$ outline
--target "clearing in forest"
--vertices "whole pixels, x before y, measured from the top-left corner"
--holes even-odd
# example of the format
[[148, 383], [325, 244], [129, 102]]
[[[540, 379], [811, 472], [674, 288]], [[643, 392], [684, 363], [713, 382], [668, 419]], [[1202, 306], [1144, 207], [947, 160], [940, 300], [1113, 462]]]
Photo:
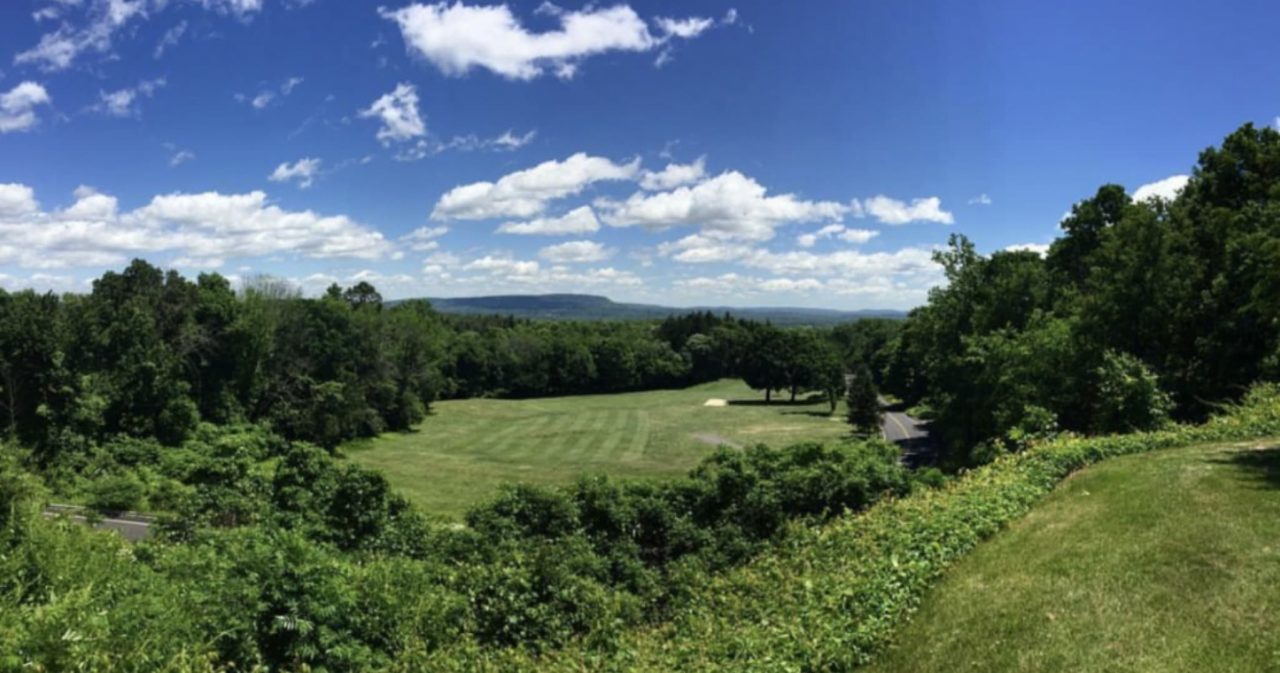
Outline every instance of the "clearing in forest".
[[[763, 443], [779, 446], [807, 440], [833, 441], [847, 436], [846, 425], [826, 422], [830, 412], [826, 400], [764, 403], [763, 396], [737, 380], [722, 380], [685, 389], [521, 400], [471, 399], [436, 403], [433, 414], [410, 433], [390, 433], [378, 438], [350, 443], [342, 448], [349, 459], [383, 472], [395, 488], [430, 513], [457, 518], [471, 505], [492, 496], [502, 482], [525, 482], [539, 484], [569, 483], [582, 473], [602, 473], [620, 477], [666, 477], [684, 473], [714, 448], [705, 437], [723, 438], [732, 445]], [[727, 400], [724, 408], [703, 406], [708, 398]]]

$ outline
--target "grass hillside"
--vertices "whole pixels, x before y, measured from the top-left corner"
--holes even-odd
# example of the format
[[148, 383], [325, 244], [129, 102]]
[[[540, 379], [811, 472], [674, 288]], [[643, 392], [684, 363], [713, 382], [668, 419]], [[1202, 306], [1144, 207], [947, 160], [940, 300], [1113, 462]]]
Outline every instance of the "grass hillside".
[[918, 615], [894, 638], [898, 645], [867, 671], [878, 673], [917, 671], [1078, 671], [1223, 672], [1280, 670], [1280, 445], [1272, 444], [1202, 446], [1117, 458], [1074, 475], [1032, 512], [958, 563], [924, 602]]
[[[737, 380], [722, 380], [685, 389], [521, 400], [478, 399], [445, 401], [414, 432], [386, 434], [378, 438], [349, 444], [343, 449], [352, 460], [383, 472], [395, 488], [429, 512], [456, 518], [470, 506], [491, 496], [502, 482], [543, 484], [567, 483], [586, 471], [628, 477], [669, 476], [685, 473], [721, 441], [738, 445], [766, 443], [777, 447], [804, 440], [829, 441], [846, 436], [849, 430], [839, 413], [833, 419], [826, 401], [817, 398], [764, 405], [762, 395]], [[710, 399], [725, 400], [725, 406], [705, 406]]]

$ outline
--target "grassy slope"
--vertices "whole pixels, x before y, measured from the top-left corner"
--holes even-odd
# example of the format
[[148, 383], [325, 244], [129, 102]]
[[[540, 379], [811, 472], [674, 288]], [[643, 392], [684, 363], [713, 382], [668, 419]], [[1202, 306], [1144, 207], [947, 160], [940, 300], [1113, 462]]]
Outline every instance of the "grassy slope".
[[1257, 447], [1201, 446], [1119, 458], [1094, 466], [1068, 480], [1038, 507], [949, 570], [912, 622], [896, 635], [897, 646], [867, 671], [882, 673], [901, 671], [1280, 671], [1280, 448], [1273, 444]]
[[[500, 483], [516, 481], [541, 484], [564, 483], [587, 471], [628, 477], [668, 476], [685, 472], [714, 447], [694, 435], [721, 437], [741, 445], [762, 442], [777, 446], [804, 440], [833, 440], [848, 434], [841, 415], [831, 420], [826, 401], [764, 406], [762, 396], [735, 380], [723, 380], [682, 390], [519, 400], [462, 400], [442, 402], [416, 432], [393, 434], [343, 447], [350, 459], [385, 473], [393, 486], [427, 511], [456, 518], [468, 506], [491, 495]], [[728, 407], [704, 407], [708, 398], [728, 399]]]

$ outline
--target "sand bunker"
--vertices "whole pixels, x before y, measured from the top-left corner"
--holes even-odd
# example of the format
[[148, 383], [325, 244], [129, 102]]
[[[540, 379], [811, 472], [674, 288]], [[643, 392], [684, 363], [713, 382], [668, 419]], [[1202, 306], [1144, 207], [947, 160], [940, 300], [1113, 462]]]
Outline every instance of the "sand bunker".
[[710, 398], [704, 402], [704, 406], [711, 407], [724, 407], [728, 405], [727, 401], [725, 399], [715, 398]]

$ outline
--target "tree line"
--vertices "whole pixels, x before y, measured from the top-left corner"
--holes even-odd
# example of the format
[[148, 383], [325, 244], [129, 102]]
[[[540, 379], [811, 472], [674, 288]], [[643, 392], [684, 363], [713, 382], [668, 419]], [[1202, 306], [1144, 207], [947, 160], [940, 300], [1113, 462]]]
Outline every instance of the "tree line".
[[950, 466], [972, 465], [1037, 438], [1065, 431], [1100, 433], [1153, 429], [1171, 420], [1201, 420], [1222, 403], [1238, 399], [1254, 381], [1280, 379], [1280, 132], [1246, 125], [1201, 154], [1189, 181], [1176, 198], [1135, 201], [1119, 185], [1109, 184], [1073, 206], [1047, 253], [1003, 251], [983, 256], [961, 235], [934, 256], [945, 272], [947, 284], [931, 291], [927, 304], [913, 311], [872, 363], [884, 388], [911, 404], [930, 410]]
[[771, 399], [774, 391], [785, 391], [793, 401], [800, 392], [818, 391], [834, 402], [841, 395], [848, 348], [846, 330], [789, 329], [702, 311], [658, 322], [538, 322], [498, 316], [439, 315], [426, 301], [387, 302], [366, 282], [343, 289], [335, 285], [319, 298], [305, 298], [286, 283], [259, 277], [238, 291], [219, 274], [202, 274], [193, 281], [137, 259], [121, 272], [105, 272], [84, 295], [0, 291], [0, 433], [34, 449], [42, 466], [115, 436], [150, 437], [174, 446], [191, 436], [199, 422], [263, 424], [288, 439], [309, 441], [330, 448], [348, 439], [408, 428], [424, 419], [437, 399], [480, 396], [517, 397], [619, 392], [683, 386], [738, 375]]

